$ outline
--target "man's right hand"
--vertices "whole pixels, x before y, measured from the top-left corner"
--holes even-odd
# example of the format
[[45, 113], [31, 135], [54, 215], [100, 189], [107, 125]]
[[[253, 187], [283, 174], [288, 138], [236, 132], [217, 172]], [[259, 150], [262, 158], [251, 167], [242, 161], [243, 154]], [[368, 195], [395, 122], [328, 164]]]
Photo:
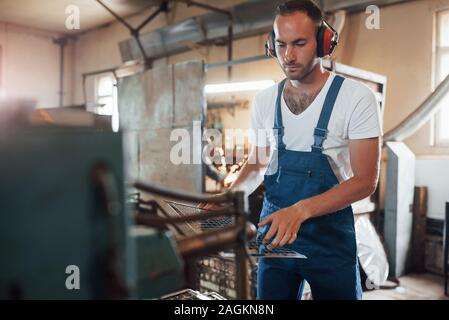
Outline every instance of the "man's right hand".
[[214, 211], [222, 209], [222, 206], [217, 204], [209, 203], [200, 203], [198, 206], [199, 209], [207, 211]]
[[[216, 203], [202, 202], [200, 203], [199, 203], [197, 207], [202, 210], [210, 211], [214, 211], [222, 209], [224, 207], [221, 205]], [[221, 194], [216, 194], [209, 197], [209, 199], [212, 199], [217, 198], [223, 195], [223, 193], [219, 193]]]
[[[251, 146], [249, 157], [247, 162], [243, 166], [239, 173], [237, 178], [227, 190], [227, 192], [234, 191], [244, 191], [248, 195], [254, 192], [258, 186], [262, 183], [263, 179], [263, 174], [265, 171], [268, 164], [268, 161], [261, 163], [260, 164], [258, 155], [270, 155], [270, 147], [259, 147]], [[222, 208], [219, 204], [211, 203], [199, 203], [198, 208], [205, 210], [218, 210]], [[222, 196], [224, 194], [222, 193], [214, 195], [210, 198]], [[269, 161], [270, 157], [267, 158]]]

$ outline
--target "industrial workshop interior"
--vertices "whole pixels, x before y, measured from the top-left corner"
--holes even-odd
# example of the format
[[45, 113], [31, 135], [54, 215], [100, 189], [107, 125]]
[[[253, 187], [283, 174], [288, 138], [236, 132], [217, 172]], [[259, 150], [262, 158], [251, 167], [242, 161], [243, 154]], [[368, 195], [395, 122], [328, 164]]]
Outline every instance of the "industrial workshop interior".
[[0, 0], [0, 300], [378, 300], [448, 300], [449, 193], [449, 0], [143, 0]]

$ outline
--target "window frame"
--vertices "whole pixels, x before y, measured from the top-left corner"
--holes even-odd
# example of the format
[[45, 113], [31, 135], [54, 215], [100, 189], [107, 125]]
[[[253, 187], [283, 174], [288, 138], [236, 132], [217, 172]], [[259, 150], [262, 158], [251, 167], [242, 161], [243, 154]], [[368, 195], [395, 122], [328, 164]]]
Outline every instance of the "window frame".
[[[449, 8], [445, 8], [440, 10], [436, 11], [435, 16], [436, 16], [435, 51], [435, 67], [434, 78], [435, 88], [440, 84], [443, 79], [440, 80], [440, 74], [442, 58], [445, 54], [449, 54], [449, 44], [445, 46], [440, 46], [440, 35], [442, 26], [441, 25], [442, 20], [441, 15], [449, 15]], [[440, 147], [449, 147], [449, 136], [443, 138], [441, 132], [442, 131], [443, 121], [442, 112], [441, 110], [437, 112], [434, 118], [434, 130], [435, 146]], [[448, 27], [449, 30], [449, 24]]]
[[[118, 102], [117, 83], [117, 79], [113, 72], [105, 72], [95, 76], [94, 89], [94, 104], [95, 102], [94, 111], [95, 113], [100, 115], [111, 116], [112, 126], [113, 131], [117, 132], [119, 128], [118, 111]], [[112, 81], [112, 93], [109, 95], [100, 95], [99, 92], [100, 80], [105, 77], [109, 77]], [[99, 100], [103, 98], [107, 98], [112, 97], [112, 113], [106, 115], [100, 112], [101, 108], [103, 108], [99, 106]]]
[[0, 45], [0, 96], [2, 95], [3, 91], [3, 77], [4, 65], [3, 48], [1, 44]]

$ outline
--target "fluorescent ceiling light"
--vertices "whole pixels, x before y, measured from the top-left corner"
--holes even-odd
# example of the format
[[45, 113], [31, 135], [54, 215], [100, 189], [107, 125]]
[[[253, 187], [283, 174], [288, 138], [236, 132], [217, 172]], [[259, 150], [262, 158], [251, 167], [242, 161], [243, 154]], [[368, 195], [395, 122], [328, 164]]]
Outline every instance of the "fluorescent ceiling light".
[[205, 86], [205, 94], [223, 93], [228, 92], [233, 92], [252, 91], [261, 90], [271, 86], [275, 84], [275, 81], [271, 80], [264, 80], [262, 81], [236, 82], [232, 83], [214, 84], [210, 84]]

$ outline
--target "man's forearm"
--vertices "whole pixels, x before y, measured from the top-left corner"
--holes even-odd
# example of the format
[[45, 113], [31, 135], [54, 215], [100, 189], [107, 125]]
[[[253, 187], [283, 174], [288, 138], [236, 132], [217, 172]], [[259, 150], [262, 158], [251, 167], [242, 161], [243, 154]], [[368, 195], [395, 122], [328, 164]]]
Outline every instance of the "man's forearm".
[[260, 165], [256, 164], [251, 164], [247, 162], [242, 169], [236, 180], [234, 182], [229, 189], [229, 191], [241, 191], [245, 192], [246, 197], [247, 196], [254, 192], [257, 188], [263, 181], [263, 171]]
[[306, 199], [300, 201], [294, 205], [300, 212], [308, 218], [311, 218], [335, 212], [344, 208], [355, 202], [365, 198], [372, 194], [375, 190], [377, 183], [377, 179], [366, 179], [359, 177], [353, 177], [325, 192], [319, 195]]

